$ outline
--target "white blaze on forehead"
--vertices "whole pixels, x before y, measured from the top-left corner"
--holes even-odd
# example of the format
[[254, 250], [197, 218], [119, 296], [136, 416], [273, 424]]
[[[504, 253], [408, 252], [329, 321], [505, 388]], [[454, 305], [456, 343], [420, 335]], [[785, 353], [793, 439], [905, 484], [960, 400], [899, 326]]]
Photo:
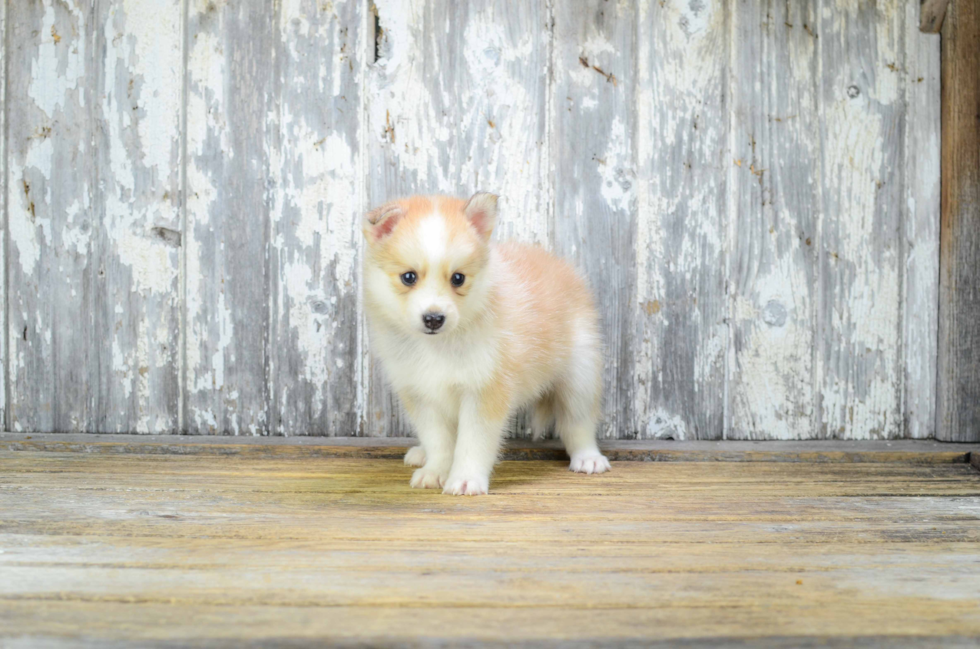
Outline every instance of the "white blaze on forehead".
[[431, 214], [420, 221], [418, 229], [418, 238], [424, 252], [430, 263], [436, 262], [444, 258], [448, 245], [448, 231], [444, 218], [438, 214]]

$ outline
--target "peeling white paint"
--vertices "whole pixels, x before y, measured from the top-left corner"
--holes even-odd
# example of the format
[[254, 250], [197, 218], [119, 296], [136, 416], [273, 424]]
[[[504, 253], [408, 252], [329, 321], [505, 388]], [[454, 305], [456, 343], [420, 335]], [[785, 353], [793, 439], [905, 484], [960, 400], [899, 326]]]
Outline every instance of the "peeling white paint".
[[124, 232], [116, 237], [118, 248], [118, 258], [121, 263], [131, 267], [137, 290], [171, 295], [176, 285], [178, 269], [172, 249], [162, 242], [128, 232]]
[[630, 209], [633, 200], [635, 180], [633, 176], [631, 154], [627, 137], [626, 126], [620, 117], [616, 116], [612, 122], [608, 138], [608, 144], [598, 168], [602, 180], [601, 193], [611, 211], [618, 212]]
[[549, 244], [548, 205], [542, 198], [545, 148], [540, 134], [540, 112], [544, 111], [541, 74], [530, 65], [546, 36], [544, 29], [521, 31], [513, 41], [505, 27], [504, 17], [491, 6], [468, 15], [461, 43], [463, 64], [457, 68], [467, 80], [458, 88], [462, 139], [457, 143], [463, 150], [460, 175], [464, 194], [481, 189], [502, 194], [501, 213], [497, 229], [497, 238]]
[[672, 439], [676, 441], [682, 441], [688, 438], [687, 426], [683, 418], [679, 416], [671, 414], [661, 409], [656, 409], [649, 414], [646, 427], [643, 430], [645, 439]]
[[[191, 2], [187, 58], [187, 161], [178, 159], [184, 80], [182, 2], [124, 0], [93, 12], [79, 3], [46, 1], [29, 40], [5, 49], [29, 48], [18, 98], [26, 107], [7, 150], [9, 270], [26, 283], [46, 275], [64, 284], [67, 300], [89, 299], [76, 274], [92, 271], [95, 248], [108, 260], [112, 334], [103, 347], [120, 399], [108, 411], [136, 433], [170, 431], [173, 419], [157, 411], [161, 377], [181, 358], [189, 429], [238, 433], [295, 432], [305, 417], [346, 422], [331, 408], [337, 381], [354, 381], [355, 403], [370, 435], [390, 431], [388, 419], [376, 425], [366, 403], [384, 399], [366, 370], [363, 330], [352, 344], [362, 355], [350, 360], [346, 314], [359, 299], [359, 220], [365, 204], [407, 193], [494, 191], [503, 195], [498, 236], [559, 247], [602, 274], [622, 252], [636, 256], [631, 295], [619, 300], [632, 328], [626, 371], [634, 420], [609, 433], [685, 439], [717, 432], [703, 429], [727, 361], [728, 432], [772, 437], [929, 435], [934, 414], [938, 179], [938, 44], [916, 30], [917, 3], [885, 0], [872, 7], [840, 0], [803, 30], [802, 21], [755, 20], [757, 58], [784, 75], [774, 80], [741, 69], [737, 39], [753, 7], [705, 1], [607, 3], [608, 15], [636, 16], [639, 24], [588, 26], [573, 40], [561, 29], [577, 29], [560, 3], [473, 3], [448, 13], [420, 0], [377, 0], [384, 38], [375, 64], [370, 14], [345, 25], [364, 3], [283, 0], [267, 47], [269, 64], [286, 72], [244, 150], [234, 115], [237, 65], [228, 36], [243, 16], [234, 4]], [[222, 167], [244, 153], [257, 166], [271, 223], [243, 213], [240, 222], [273, 240], [251, 264], [278, 283], [262, 305], [232, 303], [244, 278], [223, 261], [241, 253], [224, 238]], [[43, 365], [59, 332], [40, 307], [22, 308], [14, 294], [6, 337], [13, 400], [24, 399], [25, 368]], [[265, 378], [280, 411], [241, 390], [231, 372], [250, 359], [235, 359], [246, 317], [260, 318], [275, 335]], [[595, 184], [581, 193], [557, 173], [566, 161], [553, 159], [570, 112], [597, 131], [572, 134], [589, 140], [588, 158], [568, 167]], [[588, 228], [595, 211], [636, 217], [632, 250], [596, 252]], [[66, 132], [98, 151], [100, 187], [75, 173], [70, 196], [62, 188]], [[798, 151], [755, 152], [767, 136], [783, 142], [818, 102], [823, 111]], [[796, 186], [776, 185], [769, 175], [812, 157], [816, 168]], [[821, 200], [818, 232], [800, 232], [804, 186]], [[174, 180], [185, 171], [187, 223], [182, 229]], [[749, 108], [766, 113], [766, 135], [739, 122]], [[837, 63], [846, 44], [866, 48], [852, 65]], [[729, 105], [733, 83], [756, 101], [752, 106]], [[904, 124], [906, 160], [896, 159], [895, 124]], [[180, 323], [155, 318], [178, 304], [187, 315]], [[153, 231], [156, 225], [180, 232], [181, 248]], [[878, 197], [889, 191], [904, 173], [899, 204]], [[85, 415], [66, 413], [66, 427], [89, 427]], [[771, 50], [777, 27], [787, 55]], [[833, 254], [820, 278], [811, 266]], [[276, 72], [247, 67], [259, 81]], [[873, 41], [854, 39], [874, 23]], [[826, 314], [815, 314], [818, 290]]]
[[[51, 120], [56, 119], [57, 113], [70, 98], [84, 108], [84, 93], [79, 91], [85, 77], [86, 39], [76, 37], [85, 33], [85, 9], [61, 2], [62, 7], [70, 12], [72, 17], [69, 30], [65, 30], [63, 24], [56, 25], [56, 13], [54, 0], [45, 0], [43, 4], [45, 9], [39, 34], [40, 43], [37, 47], [37, 55], [33, 63], [31, 75], [35, 81], [31, 83], [28, 92], [35, 105]], [[53, 76], [48, 73], [52, 65], [57, 67], [58, 74]], [[56, 29], [61, 27], [62, 34]]]
[[[456, 165], [455, 150], [450, 144], [455, 135], [454, 124], [440, 108], [455, 106], [454, 96], [446, 94], [436, 95], [428, 88], [427, 79], [438, 79], [446, 62], [440, 56], [427, 56], [421, 36], [422, 19], [427, 7], [421, 0], [381, 0], [375, 3], [384, 33], [382, 57], [373, 66], [372, 83], [366, 90], [368, 96], [366, 105], [370, 135], [379, 147], [384, 148], [383, 141], [390, 143], [391, 162], [413, 178], [417, 192], [454, 194], [458, 188], [453, 174]], [[427, 66], [419, 65], [424, 56]], [[381, 156], [375, 164], [383, 164]], [[372, 173], [383, 173], [379, 168]], [[448, 155], [448, 160], [439, 153]]]
[[[334, 280], [341, 289], [352, 286], [353, 272], [356, 248], [352, 239], [359, 229], [359, 219], [353, 207], [354, 163], [352, 149], [339, 134], [333, 133], [320, 139], [302, 122], [291, 130], [293, 140], [292, 159], [302, 162], [302, 174], [296, 177], [290, 176], [283, 179], [286, 204], [298, 208], [300, 217], [294, 234], [301, 244], [312, 247], [316, 236], [321, 238], [321, 264], [335, 264]], [[287, 112], [286, 125], [291, 122]]]

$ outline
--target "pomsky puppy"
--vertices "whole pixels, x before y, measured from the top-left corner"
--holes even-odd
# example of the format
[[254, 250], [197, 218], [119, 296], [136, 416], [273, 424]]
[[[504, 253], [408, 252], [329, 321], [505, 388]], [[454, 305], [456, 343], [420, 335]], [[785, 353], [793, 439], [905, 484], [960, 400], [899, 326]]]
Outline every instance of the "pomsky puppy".
[[366, 214], [362, 228], [368, 244], [364, 261], [364, 295], [374, 353], [379, 358], [414, 427], [422, 446], [409, 449], [404, 462], [417, 468], [410, 481], [412, 488], [442, 488], [445, 494], [466, 495], [486, 494], [508, 420], [520, 407], [533, 406], [532, 426], [535, 437], [541, 437], [553, 423], [571, 459], [570, 470], [591, 474], [608, 471], [611, 465], [598, 449], [595, 434], [601, 399], [601, 343], [596, 312], [586, 283], [569, 265], [538, 247], [510, 243], [495, 245], [489, 241], [497, 218], [497, 195], [479, 192], [467, 201], [443, 196], [414, 197], [392, 201]]

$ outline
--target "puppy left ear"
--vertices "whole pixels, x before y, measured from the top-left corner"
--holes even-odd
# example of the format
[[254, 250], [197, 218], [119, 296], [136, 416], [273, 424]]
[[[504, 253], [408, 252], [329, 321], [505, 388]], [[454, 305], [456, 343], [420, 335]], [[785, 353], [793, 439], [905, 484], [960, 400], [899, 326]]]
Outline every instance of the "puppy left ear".
[[464, 212], [470, 224], [474, 227], [484, 240], [488, 240], [495, 226], [497, 218], [497, 206], [498, 196], [487, 192], [477, 192], [470, 198], [465, 207]]
[[389, 235], [404, 215], [404, 210], [398, 202], [390, 202], [367, 213], [362, 221], [362, 230], [369, 243], [375, 244]]

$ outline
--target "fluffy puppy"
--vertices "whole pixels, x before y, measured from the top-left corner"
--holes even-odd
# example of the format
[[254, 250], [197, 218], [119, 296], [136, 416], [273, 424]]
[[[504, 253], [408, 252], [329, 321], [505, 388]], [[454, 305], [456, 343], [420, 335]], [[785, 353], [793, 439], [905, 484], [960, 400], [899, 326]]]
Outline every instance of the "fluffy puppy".
[[610, 464], [597, 447], [595, 432], [601, 401], [601, 348], [597, 317], [589, 291], [580, 276], [567, 264], [538, 247], [509, 243], [496, 245], [489, 242], [497, 216], [497, 195], [479, 192], [467, 201], [443, 196], [415, 196], [390, 202], [366, 214], [362, 228], [368, 244], [364, 261], [364, 292], [373, 348], [411, 420], [422, 446], [409, 450], [405, 463], [418, 467], [411, 479], [412, 488], [442, 488], [447, 495], [488, 494], [489, 480], [508, 420], [520, 407], [533, 406], [533, 430], [539, 438], [553, 423], [571, 459], [570, 470], [591, 474], [609, 471]]

